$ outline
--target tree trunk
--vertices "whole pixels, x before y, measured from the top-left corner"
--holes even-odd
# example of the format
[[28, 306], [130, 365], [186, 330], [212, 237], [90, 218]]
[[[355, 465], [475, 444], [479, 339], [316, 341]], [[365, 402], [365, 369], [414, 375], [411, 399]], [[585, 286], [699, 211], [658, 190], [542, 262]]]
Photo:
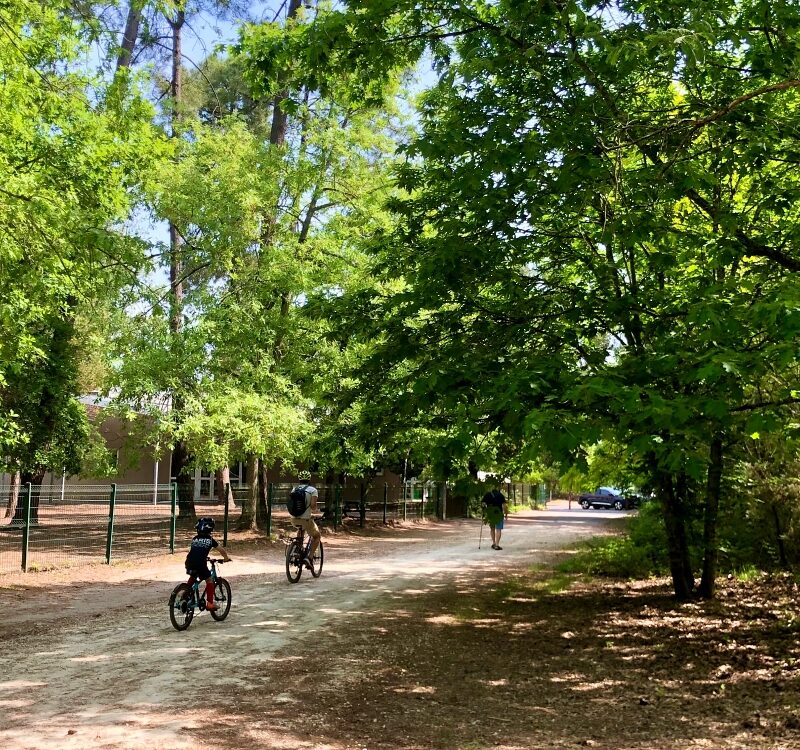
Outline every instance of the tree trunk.
[[194, 480], [189, 471], [189, 456], [184, 442], [179, 441], [174, 447], [172, 452], [171, 475], [177, 483], [178, 501], [178, 518], [194, 521], [196, 517], [194, 498]]
[[325, 484], [323, 500], [323, 517], [327, 520], [332, 521], [334, 517], [335, 501], [335, 486], [336, 475], [334, 469], [328, 468], [325, 474]]
[[215, 494], [215, 498], [220, 505], [224, 505], [225, 497], [225, 488], [229, 480], [229, 470], [227, 466], [222, 469], [214, 471]]
[[[22, 471], [20, 477], [20, 489], [30, 482], [31, 486], [30, 521], [32, 524], [38, 523], [38, 513], [40, 501], [41, 490], [41, 486], [45, 473], [45, 469], [40, 468], [34, 471]], [[22, 525], [24, 522], [24, 501], [18, 503], [11, 523], [14, 525]]]
[[130, 67], [132, 60], [133, 51], [135, 47], [142, 15], [142, 9], [136, 0], [132, 0], [130, 5], [125, 28], [122, 39], [116, 65], [117, 70]]
[[240, 520], [238, 526], [239, 530], [256, 530], [256, 510], [258, 498], [259, 478], [259, 460], [255, 455], [249, 455], [247, 461], [247, 475], [249, 479], [249, 486], [247, 494], [242, 500], [242, 510]]
[[17, 507], [21, 482], [21, 475], [19, 470], [15, 470], [10, 477], [10, 481], [5, 518], [8, 518], [14, 515]]
[[257, 526], [261, 529], [265, 529], [267, 525], [267, 518], [268, 512], [267, 503], [268, 481], [268, 469], [263, 458], [259, 458], [259, 482], [256, 511], [256, 520]]
[[686, 527], [685, 490], [685, 479], [660, 472], [658, 480], [667, 536], [669, 561], [675, 595], [680, 601], [691, 598], [694, 586], [694, 580], [688, 548], [688, 540]]
[[[170, 326], [174, 357], [179, 348], [178, 344], [183, 330], [184, 300], [182, 245], [182, 238], [174, 222], [170, 221], [169, 226], [170, 248]], [[182, 96], [182, 32], [185, 21], [185, 14], [183, 10], [178, 10], [174, 20], [168, 20], [172, 31], [172, 70], [170, 86], [173, 108], [171, 121], [172, 137], [176, 137], [178, 130], [179, 108]], [[179, 440], [173, 448], [172, 473], [178, 483], [179, 517], [194, 520], [195, 514], [193, 480], [188, 473], [189, 455], [186, 444]], [[183, 399], [173, 394], [172, 411], [178, 414], [178, 423], [184, 407]]]
[[776, 538], [779, 554], [779, 558], [782, 569], [789, 570], [790, 566], [787, 554], [784, 538], [784, 533], [780, 519], [780, 516], [777, 504], [773, 503], [770, 503], [775, 528]]
[[[270, 143], [274, 145], [282, 145], [285, 141], [288, 122], [288, 116], [282, 109], [280, 105], [283, 100], [287, 98], [289, 92], [284, 90], [279, 93], [275, 98], [273, 102], [273, 115], [270, 136]], [[297, 14], [297, 12], [302, 5], [302, 0], [290, 0], [289, 7], [287, 13], [287, 19], [293, 19]], [[280, 74], [280, 80], [285, 81], [286, 75]]]
[[699, 588], [699, 595], [706, 598], [714, 597], [718, 558], [717, 529], [721, 489], [721, 482], [723, 466], [723, 455], [722, 440], [720, 436], [716, 436], [711, 440], [707, 481], [707, 487], [704, 517], [704, 555], [702, 576]]

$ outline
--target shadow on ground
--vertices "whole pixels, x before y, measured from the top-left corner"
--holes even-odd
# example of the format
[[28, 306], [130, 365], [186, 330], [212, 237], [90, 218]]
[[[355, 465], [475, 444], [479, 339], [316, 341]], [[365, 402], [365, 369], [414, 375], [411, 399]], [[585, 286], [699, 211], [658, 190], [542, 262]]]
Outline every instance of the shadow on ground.
[[642, 748], [672, 750], [694, 746], [717, 748], [800, 748], [800, 612], [797, 585], [789, 578], [724, 583], [715, 602], [675, 603], [664, 580], [636, 585], [586, 583], [534, 570], [508, 577], [508, 573], [466, 573], [456, 579], [432, 576], [422, 588], [397, 590], [367, 612], [346, 615], [260, 665], [244, 667], [238, 678], [250, 687], [217, 698], [224, 718], [204, 738], [230, 746], [345, 748], [507, 748]]

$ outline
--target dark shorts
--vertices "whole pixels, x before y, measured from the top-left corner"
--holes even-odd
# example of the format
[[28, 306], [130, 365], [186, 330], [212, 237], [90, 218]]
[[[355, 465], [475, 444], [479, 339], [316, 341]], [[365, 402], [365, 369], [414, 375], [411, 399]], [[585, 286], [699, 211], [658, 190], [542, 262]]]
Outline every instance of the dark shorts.
[[206, 580], [211, 577], [211, 573], [209, 568], [206, 566], [203, 568], [187, 569], [186, 571], [188, 575], [193, 576], [202, 580]]

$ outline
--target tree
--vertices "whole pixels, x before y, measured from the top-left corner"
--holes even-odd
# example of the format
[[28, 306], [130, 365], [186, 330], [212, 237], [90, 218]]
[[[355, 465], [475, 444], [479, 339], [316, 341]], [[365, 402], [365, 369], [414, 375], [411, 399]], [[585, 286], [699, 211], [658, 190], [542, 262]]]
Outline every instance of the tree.
[[712, 596], [716, 571], [716, 525], [725, 468], [746, 434], [780, 429], [784, 407], [798, 398], [790, 386], [764, 388], [796, 361], [798, 258], [791, 248], [797, 231], [797, 89], [795, 36], [800, 10], [787, 4], [713, 2], [697, 7], [661, 0], [639, 4], [472, 2], [453, 4], [381, 3], [323, 15], [284, 53], [266, 38], [254, 53], [265, 76], [304, 49], [308, 77], [323, 90], [343, 67], [361, 73], [365, 99], [375, 95], [369, 85], [430, 48], [441, 73], [420, 106], [421, 134], [409, 147], [398, 181], [411, 197], [396, 206], [402, 228], [375, 248], [388, 290], [379, 300], [365, 295], [351, 299], [347, 325], [380, 342], [354, 387], [369, 404], [385, 404], [391, 392], [405, 394], [396, 415], [448, 415], [461, 434], [501, 434], [518, 449], [572, 458], [603, 437], [622, 443], [663, 503], [674, 591], [684, 599], [696, 589], [686, 529], [693, 505], [705, 513], [705, 541], [699, 593]]
[[106, 300], [145, 265], [142, 243], [119, 232], [138, 188], [160, 153], [159, 139], [149, 124], [152, 111], [135, 91], [125, 93], [84, 73], [81, 59], [89, 30], [72, 16], [68, 4], [41, 5], [15, 0], [0, 11], [5, 32], [0, 42], [0, 67], [4, 71], [0, 128], [0, 281], [4, 289], [0, 327], [0, 431], [4, 461], [10, 472], [20, 471], [22, 481], [39, 485], [46, 470], [78, 473], [91, 436], [83, 407], [77, 402], [79, 345], [75, 324], [98, 300]]

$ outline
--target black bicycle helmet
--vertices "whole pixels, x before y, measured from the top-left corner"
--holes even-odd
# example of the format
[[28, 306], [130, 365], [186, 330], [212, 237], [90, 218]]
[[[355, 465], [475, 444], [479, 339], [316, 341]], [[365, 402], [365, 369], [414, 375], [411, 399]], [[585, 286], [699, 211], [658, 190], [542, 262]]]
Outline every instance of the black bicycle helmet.
[[201, 517], [197, 522], [195, 527], [198, 534], [210, 534], [214, 530], [215, 524], [214, 519], [210, 517]]

